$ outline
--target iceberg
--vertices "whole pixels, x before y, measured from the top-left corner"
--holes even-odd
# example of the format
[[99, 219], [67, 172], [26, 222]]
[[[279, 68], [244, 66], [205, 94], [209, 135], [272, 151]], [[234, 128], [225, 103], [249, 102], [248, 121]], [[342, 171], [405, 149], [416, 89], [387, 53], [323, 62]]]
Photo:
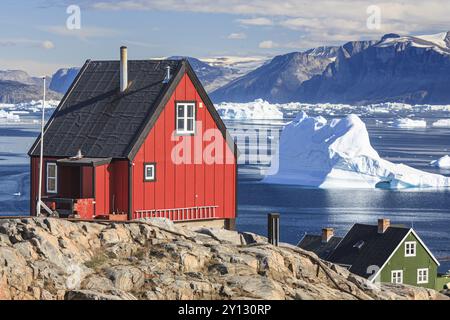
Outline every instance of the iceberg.
[[450, 119], [441, 119], [439, 120], [438, 120], [432, 124], [433, 127], [444, 128], [450, 128]]
[[15, 122], [20, 121], [20, 116], [11, 112], [3, 111], [5, 110], [0, 110], [0, 121], [3, 120], [9, 121], [13, 121]]
[[395, 127], [402, 128], [426, 128], [427, 126], [427, 124], [425, 120], [414, 120], [406, 118], [399, 118], [401, 119], [396, 119], [393, 124]]
[[430, 164], [432, 166], [437, 167], [443, 169], [450, 169], [450, 156], [446, 155], [437, 160], [432, 161]]
[[256, 101], [245, 103], [230, 103], [226, 102], [219, 104], [215, 106], [218, 112], [222, 118], [230, 120], [283, 120], [283, 112], [279, 110], [278, 106], [269, 103], [261, 99], [254, 100]]
[[371, 145], [369, 135], [364, 122], [356, 115], [349, 115], [344, 118], [327, 121], [324, 117], [311, 117], [301, 111], [294, 120], [286, 126], [281, 135], [278, 153], [273, 156], [271, 165], [263, 181], [265, 183], [296, 185], [321, 188], [353, 189], [378, 188], [396, 189], [407, 188], [444, 188], [450, 186], [450, 178], [441, 175], [424, 172], [402, 164], [396, 164], [383, 159]]

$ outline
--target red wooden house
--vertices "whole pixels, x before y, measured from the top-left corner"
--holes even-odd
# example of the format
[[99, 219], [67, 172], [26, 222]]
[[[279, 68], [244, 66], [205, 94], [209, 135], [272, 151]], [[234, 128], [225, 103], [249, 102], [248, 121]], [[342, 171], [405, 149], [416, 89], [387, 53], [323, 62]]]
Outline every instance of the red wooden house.
[[[151, 60], [127, 61], [126, 47], [121, 47], [121, 61], [87, 61], [47, 124], [44, 131], [43, 174], [42, 194], [44, 203], [61, 216], [78, 217], [85, 219], [134, 219], [148, 217], [165, 217], [176, 221], [191, 222], [233, 228], [236, 215], [237, 149], [203, 87], [187, 60]], [[29, 151], [31, 162], [31, 214], [36, 215], [39, 179], [40, 136]]]

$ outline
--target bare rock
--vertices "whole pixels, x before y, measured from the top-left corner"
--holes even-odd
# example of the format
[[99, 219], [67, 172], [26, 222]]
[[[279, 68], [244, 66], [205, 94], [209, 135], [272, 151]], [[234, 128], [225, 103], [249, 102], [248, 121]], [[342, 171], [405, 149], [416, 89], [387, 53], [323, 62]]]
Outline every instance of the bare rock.
[[110, 267], [105, 270], [106, 275], [113, 283], [115, 288], [125, 291], [130, 291], [139, 289], [143, 286], [144, 282], [144, 276], [141, 270], [135, 267], [131, 266], [127, 266], [121, 265], [123, 266], [118, 266]]
[[65, 297], [64, 295], [65, 300], [137, 300], [134, 296], [128, 293], [121, 291], [117, 290], [112, 292], [108, 294], [89, 290], [73, 290], [66, 292]]

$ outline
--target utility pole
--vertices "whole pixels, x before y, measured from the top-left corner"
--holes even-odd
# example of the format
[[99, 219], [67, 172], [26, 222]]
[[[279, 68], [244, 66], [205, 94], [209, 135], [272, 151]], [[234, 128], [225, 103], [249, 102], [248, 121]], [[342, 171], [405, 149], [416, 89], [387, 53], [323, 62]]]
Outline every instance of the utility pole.
[[40, 157], [39, 174], [39, 178], [38, 197], [36, 209], [36, 216], [40, 216], [41, 212], [42, 195], [42, 191], [43, 169], [43, 165], [44, 137], [44, 133], [45, 111], [46, 89], [46, 78], [44, 75], [43, 80], [43, 87], [44, 85], [43, 92], [42, 114], [41, 123], [41, 129], [40, 150]]

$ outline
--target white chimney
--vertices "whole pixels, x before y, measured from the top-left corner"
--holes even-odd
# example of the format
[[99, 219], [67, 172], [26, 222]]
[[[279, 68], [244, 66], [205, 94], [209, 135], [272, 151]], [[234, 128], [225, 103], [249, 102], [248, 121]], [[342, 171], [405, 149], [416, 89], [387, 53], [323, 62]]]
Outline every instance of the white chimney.
[[124, 92], [127, 89], [128, 85], [128, 71], [127, 64], [128, 66], [127, 55], [127, 47], [123, 46], [120, 49], [120, 92]]

